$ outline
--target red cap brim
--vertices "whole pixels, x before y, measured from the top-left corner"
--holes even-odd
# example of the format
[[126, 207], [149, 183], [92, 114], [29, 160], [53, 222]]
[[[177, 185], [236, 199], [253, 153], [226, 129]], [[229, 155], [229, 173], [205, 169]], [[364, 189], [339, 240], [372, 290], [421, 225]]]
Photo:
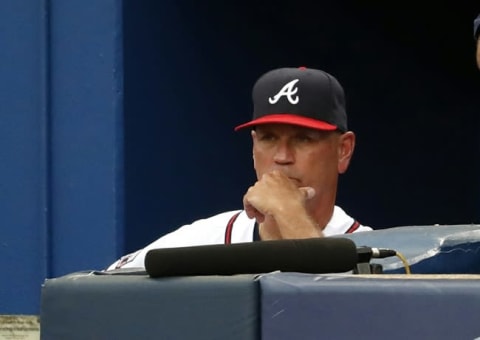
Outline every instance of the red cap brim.
[[326, 122], [302, 116], [295, 115], [289, 114], [273, 114], [269, 115], [266, 115], [235, 127], [235, 132], [243, 128], [264, 124], [276, 123], [283, 124], [288, 124], [300, 126], [314, 129], [330, 131], [336, 130], [337, 126], [330, 124]]

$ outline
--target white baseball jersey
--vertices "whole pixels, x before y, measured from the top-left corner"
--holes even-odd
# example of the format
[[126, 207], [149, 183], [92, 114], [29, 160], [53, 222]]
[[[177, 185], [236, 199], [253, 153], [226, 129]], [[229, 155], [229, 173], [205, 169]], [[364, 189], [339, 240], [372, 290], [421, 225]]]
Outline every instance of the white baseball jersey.
[[[201, 219], [196, 221], [191, 224], [185, 225], [174, 231], [163, 236], [144, 248], [122, 257], [117, 261], [108, 267], [108, 270], [123, 268], [144, 268], [144, 262], [146, 253], [152, 249], [181, 247], [230, 243], [235, 243], [250, 242], [258, 240], [258, 228], [255, 227], [256, 223], [255, 219], [249, 219], [244, 210], [237, 210], [222, 213], [205, 219]], [[372, 230], [372, 228], [359, 224], [356, 220], [349, 216], [339, 207], [335, 205], [332, 217], [323, 231], [324, 236], [329, 236], [355, 232], [368, 231]]]

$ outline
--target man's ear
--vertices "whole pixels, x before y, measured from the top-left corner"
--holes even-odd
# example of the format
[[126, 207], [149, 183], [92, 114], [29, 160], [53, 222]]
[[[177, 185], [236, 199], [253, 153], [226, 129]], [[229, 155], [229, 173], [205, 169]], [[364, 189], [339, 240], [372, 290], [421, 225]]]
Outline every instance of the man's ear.
[[253, 167], [256, 171], [255, 156], [254, 147], [256, 139], [256, 133], [253, 129], [251, 132], [252, 142], [252, 153], [253, 163]]
[[480, 70], [480, 35], [478, 40], [477, 38], [476, 58], [477, 64], [477, 65]]
[[338, 173], [342, 174], [346, 172], [350, 163], [354, 151], [355, 145], [355, 134], [351, 131], [347, 131], [341, 135], [339, 140], [338, 155]]

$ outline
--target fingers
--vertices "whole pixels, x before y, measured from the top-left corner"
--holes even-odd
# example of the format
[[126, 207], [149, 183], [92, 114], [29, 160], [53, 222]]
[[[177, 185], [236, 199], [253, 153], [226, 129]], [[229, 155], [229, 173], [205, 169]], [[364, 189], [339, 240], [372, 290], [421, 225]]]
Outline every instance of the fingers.
[[[247, 195], [245, 195], [243, 203], [244, 205], [244, 209], [246, 213], [249, 218], [254, 218], [256, 219], [258, 223], [262, 223], [265, 219], [265, 214], [258, 210], [255, 206], [250, 203], [247, 197]], [[311, 199], [315, 196], [316, 192], [314, 188], [310, 187], [300, 187], [299, 190], [304, 196], [304, 199], [307, 200]]]
[[265, 216], [250, 204], [248, 202], [244, 202], [244, 209], [246, 213], [249, 218], [255, 218], [257, 222], [257, 223], [261, 223], [264, 221], [265, 217]]
[[263, 222], [265, 218], [264, 214], [259, 211], [250, 201], [252, 193], [253, 187], [250, 187], [245, 195], [244, 194], [243, 203], [244, 209], [246, 213], [249, 218], [255, 218], [259, 224]]

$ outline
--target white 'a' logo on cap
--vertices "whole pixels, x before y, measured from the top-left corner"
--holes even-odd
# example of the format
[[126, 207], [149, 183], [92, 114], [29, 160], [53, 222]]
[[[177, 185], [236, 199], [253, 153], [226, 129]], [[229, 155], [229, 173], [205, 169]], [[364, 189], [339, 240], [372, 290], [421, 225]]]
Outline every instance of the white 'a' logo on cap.
[[281, 90], [273, 97], [269, 97], [269, 104], [273, 104], [277, 103], [282, 96], [286, 96], [288, 100], [291, 104], [296, 104], [300, 101], [298, 96], [293, 97], [297, 92], [298, 91], [298, 87], [294, 87], [294, 85], [300, 80], [298, 79], [294, 79], [283, 86]]

